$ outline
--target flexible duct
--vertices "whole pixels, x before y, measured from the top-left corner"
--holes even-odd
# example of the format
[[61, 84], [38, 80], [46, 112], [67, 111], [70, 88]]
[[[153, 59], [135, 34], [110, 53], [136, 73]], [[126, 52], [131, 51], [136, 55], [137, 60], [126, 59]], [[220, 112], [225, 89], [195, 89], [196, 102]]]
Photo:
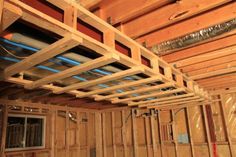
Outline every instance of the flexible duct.
[[188, 46], [192, 46], [190, 45], [196, 44], [205, 40], [227, 33], [236, 29], [236, 19], [232, 19], [232, 20], [219, 24], [203, 29], [197, 31], [180, 37], [176, 38], [172, 40], [166, 41], [159, 44], [153, 46], [152, 49], [153, 52], [160, 56], [165, 55], [172, 52], [170, 51], [172, 51], [187, 47]]

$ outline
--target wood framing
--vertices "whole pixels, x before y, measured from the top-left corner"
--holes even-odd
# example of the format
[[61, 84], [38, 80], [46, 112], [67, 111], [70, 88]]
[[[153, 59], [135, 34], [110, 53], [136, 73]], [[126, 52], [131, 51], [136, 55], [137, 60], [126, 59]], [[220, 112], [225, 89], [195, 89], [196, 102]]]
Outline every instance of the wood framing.
[[[4, 10], [9, 6], [17, 7], [20, 13], [19, 19], [29, 24], [36, 24], [39, 29], [45, 30], [60, 37], [54, 42], [34, 53], [28, 57], [8, 67], [4, 71], [4, 76], [5, 80], [11, 82], [23, 85], [28, 89], [41, 88], [50, 90], [57, 94], [68, 93], [80, 98], [85, 97], [90, 97], [98, 101], [105, 100], [114, 103], [118, 103], [133, 104], [148, 98], [162, 96], [170, 96], [170, 94], [177, 94], [183, 92], [186, 94], [193, 94], [193, 99], [199, 97], [199, 99], [209, 99], [208, 93], [197, 85], [192, 79], [183, 74], [171, 65], [170, 65], [147, 49], [143, 47], [136, 42], [102, 20], [87, 10], [77, 3], [72, 2], [65, 0], [61, 1], [51, 0], [47, 0], [51, 5], [62, 10], [63, 19], [59, 20], [52, 16], [46, 15], [48, 14], [36, 9], [26, 3], [26, 2], [15, 0], [4, 1]], [[71, 67], [39, 79], [35, 81], [22, 77], [17, 79], [16, 75], [20, 73], [24, 75], [29, 69], [40, 65], [56, 56], [67, 53], [70, 49], [82, 47], [89, 49], [88, 53], [96, 52], [99, 57], [92, 58], [87, 62]], [[120, 65], [126, 69], [121, 68], [117, 71], [111, 72], [111, 74], [104, 74], [100, 77], [94, 79], [80, 81], [64, 86], [59, 86], [54, 83], [56, 81], [73, 77], [73, 76], [92, 71], [94, 69], [99, 69], [105, 66], [110, 66], [115, 67], [112, 63]], [[85, 23], [86, 29], [92, 32], [94, 28], [102, 36], [98, 39], [88, 33], [79, 30], [77, 25], [82, 22]], [[124, 46], [130, 54], [123, 54], [117, 47], [117, 43]], [[179, 96], [179, 101], [185, 97]], [[111, 82], [115, 82], [114, 85], [110, 85]], [[185, 98], [185, 99], [189, 100], [192, 98]], [[3, 20], [2, 24], [6, 23]], [[152, 94], [147, 93], [152, 91]], [[92, 29], [88, 26], [94, 27]]]

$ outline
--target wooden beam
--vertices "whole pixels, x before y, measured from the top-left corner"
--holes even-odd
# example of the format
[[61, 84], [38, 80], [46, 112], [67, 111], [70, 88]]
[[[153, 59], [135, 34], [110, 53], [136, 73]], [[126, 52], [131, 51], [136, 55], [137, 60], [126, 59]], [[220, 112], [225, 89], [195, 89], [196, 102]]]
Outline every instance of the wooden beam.
[[148, 104], [139, 105], [139, 107], [148, 107], [160, 105], [167, 104], [169, 104], [181, 102], [189, 100], [191, 100], [202, 99], [198, 96], [193, 96], [195, 97], [190, 97], [177, 99], [171, 100], [160, 102]]
[[212, 91], [211, 90], [211, 95], [216, 95], [223, 94], [232, 93], [236, 92], [236, 87], [233, 87], [227, 90], [223, 89]]
[[115, 113], [113, 112], [111, 112], [111, 121], [112, 125], [111, 123], [112, 127], [112, 140], [113, 152], [113, 156], [116, 157], [117, 157], [117, 151], [116, 142], [115, 138], [116, 140], [115, 129]]
[[178, 143], [178, 139], [176, 138], [178, 138], [176, 132], [177, 132], [176, 127], [176, 123], [175, 114], [173, 110], [174, 109], [170, 110], [171, 114], [172, 125], [173, 133], [173, 138], [175, 147], [175, 151], [176, 157], [179, 157]]
[[151, 149], [151, 136], [150, 132], [151, 134], [150, 128], [151, 130], [150, 125], [150, 118], [148, 117], [144, 117], [144, 121], [145, 131], [146, 143], [147, 153], [147, 157], [151, 157], [152, 156]]
[[140, 156], [139, 153], [138, 142], [137, 139], [138, 141], [137, 136], [137, 130], [138, 130], [137, 126], [136, 122], [137, 124], [135, 114], [134, 115], [134, 110], [132, 110], [132, 117], [131, 115], [132, 119], [132, 124], [133, 128], [132, 126], [133, 139], [134, 151], [134, 157], [139, 157]]
[[89, 10], [90, 9], [96, 6], [103, 1], [101, 0], [79, 0], [79, 3], [84, 7]]
[[[183, 70], [181, 71], [185, 73], [197, 70], [200, 70], [206, 68], [211, 68], [212, 66], [216, 66], [220, 64], [226, 64], [230, 62], [236, 61], [236, 52], [235, 54], [223, 56], [222, 57], [213, 59], [199, 63], [194, 64], [186, 66], [181, 68]], [[199, 68], [196, 68], [197, 67]]]
[[229, 81], [225, 83], [219, 84], [216, 83], [216, 84], [210, 86], [206, 86], [203, 88], [210, 89], [214, 89], [214, 90], [218, 89], [222, 88], [220, 89], [227, 88], [236, 87], [236, 82], [234, 79], [233, 81]]
[[225, 109], [223, 105], [224, 101], [225, 102], [224, 98], [222, 94], [219, 95], [221, 96], [219, 96], [221, 100], [219, 103], [219, 105], [221, 112], [222, 119], [223, 125], [225, 129], [224, 128], [225, 132], [225, 135], [227, 140], [229, 144], [229, 148], [231, 156], [231, 157], [235, 157], [236, 156], [235, 152], [233, 148], [232, 140], [229, 133], [229, 130], [227, 122], [226, 117], [228, 117], [226, 114]]
[[75, 7], [71, 6], [70, 6], [66, 8], [65, 7], [64, 14], [64, 23], [73, 28], [77, 29], [77, 11]]
[[[236, 34], [234, 34], [229, 36], [224, 37], [211, 41], [197, 45], [196, 45], [192, 47], [186, 48], [182, 50], [179, 50], [169, 54], [162, 56], [163, 59], [169, 63], [178, 63], [175, 65], [179, 66], [177, 64], [180, 63], [180, 66], [191, 63], [191, 60], [194, 64], [197, 60], [197, 62], [202, 59], [204, 60], [204, 58], [203, 57], [199, 57], [199, 60], [197, 56], [201, 56], [201, 55], [213, 53], [212, 54], [214, 58], [214, 52], [218, 53], [219, 56], [220, 54], [220, 52], [225, 50], [227, 55], [227, 53], [230, 53], [230, 48], [234, 49], [235, 43], [234, 41], [236, 40]], [[193, 58], [196, 56], [196, 61], [195, 59], [190, 59]], [[180, 61], [183, 60], [183, 62]], [[209, 57], [211, 56], [206, 56]], [[207, 46], [207, 50], [206, 48]], [[189, 61], [188, 59], [189, 57]]]
[[31, 84], [26, 85], [25, 88], [31, 89], [39, 87], [45, 84], [51, 83], [52, 82], [56, 80], [61, 80], [65, 78], [85, 72], [93, 69], [96, 68], [103, 66], [107, 64], [109, 64], [118, 60], [119, 60], [119, 58], [118, 56], [114, 54], [109, 54], [111, 55], [106, 55], [102, 57], [100, 57], [91, 61], [86, 62], [80, 65], [70, 68], [58, 73], [45, 77], [39, 80], [35, 81]]
[[2, 157], [6, 157], [5, 156], [6, 140], [7, 128], [8, 111], [8, 109], [7, 105], [4, 105], [2, 109], [3, 115], [3, 117], [1, 117], [3, 121], [2, 122], [2, 134], [0, 135], [2, 140], [1, 139], [0, 146], [1, 146], [0, 149], [0, 153]]
[[4, 5], [4, 0], [0, 0], [0, 23], [2, 26], [2, 16]]
[[102, 125], [101, 127], [102, 123], [101, 118], [101, 113], [97, 112], [96, 114], [95, 112], [95, 126], [96, 132], [95, 130], [96, 142], [96, 156], [99, 157], [103, 157], [103, 153], [101, 152], [103, 152], [102, 149], [103, 151], [102, 146]]
[[194, 76], [193, 76], [190, 78], [194, 80], [198, 80], [202, 79], [216, 76], [221, 75], [232, 73], [236, 72], [236, 67], [231, 67], [233, 68], [223, 69], [219, 70], [210, 72], [208, 73], [201, 74]]
[[103, 157], [107, 157], [107, 144], [106, 139], [107, 141], [106, 136], [106, 113], [101, 113], [102, 115], [102, 134], [103, 148]]
[[166, 83], [164, 84], [158, 85], [146, 87], [141, 88], [134, 90], [128, 91], [126, 92], [113, 94], [99, 98], [96, 98], [94, 99], [98, 101], [108, 99], [116, 97], [127, 96], [133, 94], [142, 93], [149, 92], [160, 89], [170, 87], [175, 85], [172, 83]]
[[5, 78], [8, 78], [16, 74], [26, 70], [53, 57], [70, 49], [78, 45], [82, 42], [82, 39], [80, 37], [73, 35], [70, 34], [61, 39], [45, 48], [41, 50], [40, 50], [29, 57], [23, 60], [22, 61], [8, 67], [4, 70], [4, 74]]
[[234, 73], [231, 74], [223, 75], [210, 78], [208, 78], [200, 80], [197, 81], [198, 84], [207, 84], [215, 81], [219, 81], [224, 80], [228, 78], [230, 79], [236, 77], [236, 74]]
[[124, 157], [128, 157], [128, 153], [127, 140], [127, 133], [126, 128], [127, 130], [126, 126], [127, 126], [126, 122], [126, 118], [125, 111], [127, 110], [122, 110], [121, 113], [122, 111], [121, 115], [122, 113], [122, 138], [124, 150]]
[[164, 149], [164, 144], [162, 138], [163, 133], [161, 127], [161, 114], [160, 116], [161, 111], [160, 110], [156, 110], [158, 111], [157, 116], [158, 128], [159, 132], [158, 130], [159, 134], [158, 136], [159, 136], [160, 147], [161, 157], [164, 157], [164, 151], [163, 147]]
[[191, 124], [189, 119], [190, 117], [189, 113], [189, 109], [187, 106], [185, 109], [185, 115], [187, 123], [187, 127], [189, 140], [191, 149], [191, 156], [194, 157], [195, 157], [194, 143], [192, 137], [192, 133]]
[[[235, 18], [235, 14], [232, 9], [236, 7], [236, 3], [234, 2], [227, 5], [220, 7], [200, 15], [176, 24], [170, 26], [166, 28], [152, 33], [144, 36], [136, 40], [141, 43], [145, 42], [147, 43], [147, 47], [150, 47], [158, 43], [179, 37], [192, 32], [200, 30], [204, 28], [224, 22], [231, 19]], [[184, 30], [186, 31], [182, 31], [183, 28], [188, 28]], [[198, 24], [201, 23], [201, 25]], [[220, 15], [225, 15], [223, 16]]]
[[[183, 73], [187, 73], [189, 77], [190, 76], [194, 76], [199, 75], [205, 73], [216, 71], [230, 68], [235, 67], [236, 67], [236, 59], [235, 61], [231, 61], [229, 62], [216, 65], [210, 66], [202, 69], [186, 72]], [[200, 64], [205, 64], [205, 62], [204, 62]]]
[[183, 88], [179, 88], [177, 89], [166, 91], [157, 92], [150, 94], [140, 96], [127, 98], [123, 99], [120, 99], [112, 101], [112, 103], [121, 103], [128, 102], [134, 100], [144, 99], [147, 98], [160, 96], [165, 95], [176, 93], [181, 92], [186, 90]]
[[152, 142], [153, 156], [154, 157], [158, 157], [157, 142], [157, 138], [156, 140], [157, 136], [156, 134], [157, 132], [156, 128], [157, 129], [155, 126], [155, 121], [156, 123], [155, 117], [155, 113], [154, 115], [152, 111], [152, 116], [150, 118], [151, 134]]
[[[226, 3], [231, 1], [229, 0], [200, 0], [196, 1], [188, 0], [190, 1], [184, 0], [179, 3], [174, 3], [159, 9], [157, 9], [147, 14], [146, 14], [124, 24], [123, 25], [123, 29], [125, 34], [126, 34], [132, 38], [136, 38], [154, 31], [170, 25], [177, 22], [188, 18], [201, 13], [205, 11], [209, 10]], [[147, 22], [149, 21], [157, 21], [155, 22]], [[142, 29], [139, 28], [142, 27]]]
[[214, 59], [230, 55], [235, 54], [236, 54], [236, 46], [234, 45], [232, 46], [218, 50], [209, 52], [210, 53], [206, 53], [195, 56], [185, 59], [175, 62], [171, 63], [174, 64], [176, 68], [184, 67], [190, 65], [198, 63], [200, 63]]
[[129, 76], [140, 73], [144, 72], [143, 68], [138, 66], [139, 67], [134, 67], [130, 69], [119, 72], [106, 76], [90, 81], [79, 83], [78, 83], [65, 87], [61, 90], [59, 90], [55, 91], [56, 94], [60, 94], [64, 92], [66, 92], [72, 90], [78, 89], [85, 88], [99, 84], [113, 80], [114, 80], [128, 76]]
[[116, 1], [112, 1], [112, 3], [106, 4], [107, 3], [102, 3], [102, 7], [101, 7], [104, 13], [103, 18], [105, 20], [107, 20], [109, 18], [111, 20], [111, 24], [123, 23], [127, 21], [151, 11], [155, 9], [170, 3], [174, 1], [170, 0], [148, 0], [150, 1], [141, 0], [137, 1], [133, 0], [125, 1], [127, 0], [118, 0]]
[[[152, 106], [146, 108], [151, 108], [158, 109], [163, 108], [170, 107], [174, 109], [174, 107], [178, 107], [177, 106], [181, 108], [184, 107], [188, 106], [188, 103], [196, 102], [200, 102], [205, 100], [202, 98], [203, 99], [191, 100], [185, 101], [174, 103], [160, 105]], [[180, 105], [182, 106], [179, 106]]]
[[1, 6], [0, 11], [1, 9], [0, 14], [0, 33], [6, 29], [22, 16], [22, 10], [19, 8], [9, 3], [3, 3], [3, 1], [1, 0], [0, 2]]
[[80, 134], [81, 130], [79, 129], [81, 129], [80, 124], [81, 124], [79, 120], [80, 118], [80, 112], [77, 111], [77, 115], [76, 130], [76, 137], [77, 151], [77, 156], [80, 157], [81, 157], [81, 149], [80, 146], [81, 148], [80, 138]]
[[109, 92], [119, 89], [125, 88], [138, 86], [139, 85], [146, 84], [158, 81], [161, 81], [161, 77], [159, 76], [155, 76], [157, 77], [153, 77], [149, 78], [136, 81], [124, 84], [118, 85], [117, 85], [110, 87], [102, 89], [95, 90], [90, 92], [88, 92], [84, 94], [78, 95], [78, 97], [84, 97], [97, 94]]
[[208, 120], [207, 121], [206, 106], [204, 105], [201, 106], [202, 110], [203, 118], [204, 122], [205, 130], [207, 138], [208, 147], [209, 155], [211, 157], [213, 156], [213, 152], [211, 143], [210, 134]]
[[137, 102], [133, 102], [128, 104], [130, 106], [135, 106], [140, 105], [141, 107], [143, 103], [144, 105], [150, 103], [156, 103], [169, 100], [181, 98], [190, 97], [194, 96], [194, 94], [192, 93], [188, 93], [190, 94], [179, 95], [173, 96], [162, 98], [155, 100], [157, 99], [153, 100], [141, 101]]

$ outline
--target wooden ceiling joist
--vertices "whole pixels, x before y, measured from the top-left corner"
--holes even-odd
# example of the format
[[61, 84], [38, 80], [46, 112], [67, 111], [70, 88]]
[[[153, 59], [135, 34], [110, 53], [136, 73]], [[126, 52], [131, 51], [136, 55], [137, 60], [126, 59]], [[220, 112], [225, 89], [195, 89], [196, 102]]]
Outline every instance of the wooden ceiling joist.
[[173, 83], [167, 83], [159, 85], [158, 85], [140, 88], [140, 89], [133, 90], [121, 93], [113, 94], [106, 96], [105, 96], [101, 98], [96, 98], [94, 99], [99, 101], [101, 100], [108, 99], [112, 98], [117, 97], [127, 96], [133, 94], [137, 94], [142, 93], [149, 92], [164, 88], [170, 87], [174, 85]]
[[24, 87], [30, 89], [40, 87], [41, 85], [50, 83], [56, 80], [59, 80], [70, 77], [71, 76], [85, 72], [99, 67], [112, 63], [120, 59], [119, 58], [119, 57], [113, 54], [114, 55], [106, 55], [102, 57], [95, 59], [91, 61], [89, 61], [81, 65], [77, 66], [74, 67], [63, 71], [59, 73], [54, 74], [36, 81], [31, 84], [30, 84]]
[[[203, 55], [209, 53], [214, 53], [215, 51], [218, 53], [222, 50], [223, 52], [225, 48], [227, 54], [230, 50], [230, 46], [233, 50], [233, 46], [235, 46], [236, 34], [224, 37], [223, 37], [219, 39], [196, 45], [192, 47], [177, 51], [174, 52], [161, 57], [169, 63], [178, 63], [179, 61], [180, 65], [179, 66], [186, 64], [190, 64], [188, 62], [188, 57], [191, 61], [191, 58], [199, 55]], [[228, 46], [229, 48], [229, 50], [226, 50]], [[183, 63], [180, 61], [183, 60]], [[206, 48], [207, 46], [207, 50]]]
[[[140, 45], [88, 11], [76, 3], [64, 1], [47, 0], [52, 4], [62, 9], [67, 16], [64, 18], [69, 18], [61, 22], [47, 15], [18, 0], [9, 0], [4, 2], [4, 8], [9, 4], [13, 5], [21, 9], [22, 13], [20, 20], [32, 25], [36, 24], [38, 28], [46, 30], [63, 38], [60, 39], [23, 60], [8, 67], [4, 70], [4, 74], [6, 81], [22, 85], [27, 88], [41, 88], [52, 91], [55, 93], [66, 93], [74, 95], [78, 97], [88, 97], [95, 98], [95, 100], [110, 100], [112, 97], [112, 103], [123, 103], [127, 104], [148, 98], [162, 96], [162, 97], [178, 93], [184, 92], [187, 94], [192, 94], [203, 99], [209, 99], [207, 92], [201, 88], [192, 80], [171, 65], [170, 65]], [[83, 46], [101, 55], [101, 57], [81, 64], [81, 65], [68, 68], [65, 70], [58, 73], [45, 76], [37, 81], [33, 81], [22, 77], [16, 79], [15, 75], [26, 71], [31, 68], [41, 64], [57, 55], [66, 53], [70, 49], [79, 46]], [[103, 66], [110, 66], [113, 61], [128, 68], [123, 70], [99, 77], [94, 79], [65, 86], [59, 86], [52, 84], [54, 80], [67, 78], [86, 71]], [[78, 19], [68, 15], [74, 15], [87, 24], [92, 26], [98, 30], [103, 34], [104, 41], [98, 41], [90, 35], [79, 31], [75, 29], [74, 24], [70, 25], [66, 22], [76, 20]], [[134, 79], [127, 83], [128, 82], [122, 80], [119, 85], [110, 86], [104, 89], [94, 88], [87, 92], [88, 87], [98, 86], [98, 84], [105, 84], [111, 81], [116, 81], [122, 78], [129, 77], [140, 73], [139, 80]], [[124, 45], [130, 49], [130, 56], [126, 56], [115, 49], [115, 44], [117, 41]], [[132, 91], [128, 91], [124, 90], [122, 94], [114, 94], [113, 90], [125, 88], [139, 86], [139, 89]], [[138, 95], [135, 97], [129, 97], [122, 99], [119, 98], [120, 95], [126, 96], [132, 93]], [[170, 90], [162, 91], [157, 89], [164, 87], [171, 86]], [[143, 91], [152, 91], [152, 94], [140, 95]], [[65, 13], [71, 7], [75, 8], [72, 10], [73, 14]], [[145, 86], [151, 82], [156, 83], [156, 86], [151, 85]], [[98, 95], [104, 92], [108, 96]], [[159, 80], [164, 85], [157, 85]], [[143, 57], [148, 64], [144, 64]], [[144, 85], [142, 88], [138, 85]]]
[[102, 18], [105, 20], [110, 20], [111, 24], [115, 24], [122, 23], [126, 22], [139, 16], [149, 12], [155, 9], [159, 8], [163, 6], [175, 2], [172, 0], [148, 0], [150, 1], [142, 0], [137, 1], [135, 0], [128, 0], [130, 1], [124, 0], [115, 0], [117, 1], [112, 1], [112, 3], [105, 3], [107, 2], [100, 4], [103, 6], [101, 6], [103, 13], [103, 14]]
[[[230, 0], [200, 0], [196, 1], [186, 0], [182, 0], [181, 2], [177, 2], [164, 7], [159, 9], [157, 9], [150, 13], [144, 15], [129, 22], [123, 24], [122, 27], [123, 32], [129, 36], [133, 38], [136, 38], [144, 35], [159, 29], [163, 28], [179, 21], [201, 13], [207, 10], [209, 10], [226, 3], [232, 1]], [[161, 36], [157, 36], [158, 39], [163, 41]], [[142, 29], [140, 29], [140, 26], [142, 26]], [[153, 22], [148, 22], [150, 21], [155, 21]]]
[[200, 96], [194, 96], [196, 97], [191, 97], [183, 98], [172, 100], [161, 102], [154, 103], [150, 104], [147, 104], [139, 105], [139, 107], [150, 107], [148, 108], [161, 105], [165, 105], [175, 103], [180, 103], [184, 101], [195, 101], [200, 100], [201, 101], [199, 97]]
[[[210, 11], [194, 17], [188, 20], [183, 21], [165, 28], [139, 38], [136, 40], [141, 43], [146, 42], [147, 47], [150, 47], [156, 44], [173, 39], [202, 29], [211, 26], [224, 22], [231, 19], [235, 18], [235, 14], [234, 9], [236, 7], [236, 3], [234, 2], [233, 2], [229, 4], [215, 9]], [[234, 31], [229, 34], [233, 34], [236, 32]], [[184, 27], [184, 31], [182, 31], [183, 29]]]
[[169, 100], [182, 98], [191, 97], [195, 95], [191, 93], [189, 94], [178, 95], [162, 98], [160, 98], [156, 100], [150, 100], [135, 102], [127, 104], [130, 106], [135, 106], [140, 105], [141, 106], [146, 104], [155, 103], [156, 103]]
[[235, 45], [225, 48], [219, 50], [213, 51], [206, 53], [191, 57], [175, 62], [171, 63], [174, 64], [176, 68], [186, 67], [187, 66], [195, 64], [200, 63], [214, 59], [219, 58], [230, 55], [236, 54], [236, 46]]

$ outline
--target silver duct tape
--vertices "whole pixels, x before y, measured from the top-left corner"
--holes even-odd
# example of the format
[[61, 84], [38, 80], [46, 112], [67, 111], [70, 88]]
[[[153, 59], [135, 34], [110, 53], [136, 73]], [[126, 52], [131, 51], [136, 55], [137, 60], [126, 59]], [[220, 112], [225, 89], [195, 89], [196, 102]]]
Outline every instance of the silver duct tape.
[[219, 24], [206, 28], [200, 30], [186, 35], [184, 36], [179, 37], [172, 40], [166, 41], [159, 44], [155, 45], [152, 47], [152, 51], [158, 55], [165, 55], [172, 52], [169, 52], [175, 50], [182, 48], [184, 48], [203, 41], [208, 39], [216, 37], [225, 33], [227, 33], [236, 29], [236, 19], [232, 19], [232, 20]]

